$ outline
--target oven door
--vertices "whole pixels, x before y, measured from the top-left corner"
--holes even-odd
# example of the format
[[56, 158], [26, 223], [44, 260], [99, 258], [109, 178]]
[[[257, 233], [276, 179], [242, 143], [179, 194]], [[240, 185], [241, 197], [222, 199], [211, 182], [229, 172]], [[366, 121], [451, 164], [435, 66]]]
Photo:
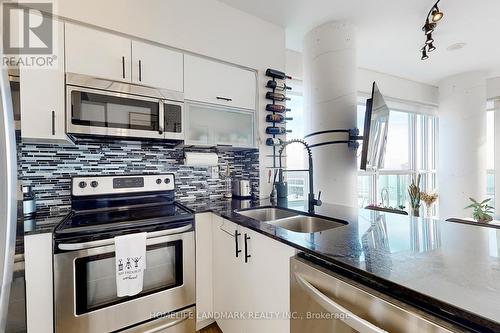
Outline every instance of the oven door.
[[67, 134], [90, 135], [160, 139], [164, 139], [164, 104], [160, 99], [110, 91], [67, 85], [66, 97], [67, 101]]
[[146, 269], [144, 273], [144, 282], [143, 291], [137, 295], [128, 297], [116, 297], [115, 258], [114, 245], [105, 246], [59, 253], [54, 255], [55, 332], [95, 333], [119, 330], [148, 321], [162, 314], [192, 306], [195, 302], [195, 276], [194, 231], [152, 238], [147, 239]]

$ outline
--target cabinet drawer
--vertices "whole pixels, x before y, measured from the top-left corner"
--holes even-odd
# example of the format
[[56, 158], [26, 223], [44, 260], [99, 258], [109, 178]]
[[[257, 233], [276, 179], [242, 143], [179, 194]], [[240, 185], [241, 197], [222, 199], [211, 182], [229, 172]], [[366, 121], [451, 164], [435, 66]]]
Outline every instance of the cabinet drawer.
[[185, 98], [191, 100], [250, 109], [255, 110], [256, 94], [256, 76], [255, 72], [248, 70], [206, 59], [190, 55], [185, 55], [184, 73], [185, 81]]

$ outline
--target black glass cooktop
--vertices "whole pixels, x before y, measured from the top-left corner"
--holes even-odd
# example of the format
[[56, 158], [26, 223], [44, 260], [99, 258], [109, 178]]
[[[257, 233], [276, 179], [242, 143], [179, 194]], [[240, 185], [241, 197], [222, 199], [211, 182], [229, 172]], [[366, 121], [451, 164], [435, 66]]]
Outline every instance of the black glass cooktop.
[[62, 235], [84, 233], [99, 233], [127, 229], [140, 230], [144, 228], [161, 225], [168, 227], [168, 224], [178, 224], [178, 222], [186, 221], [190, 222], [193, 218], [192, 214], [175, 203], [156, 205], [152, 204], [135, 207], [121, 207], [110, 209], [79, 211], [73, 211], [55, 228], [55, 235]]

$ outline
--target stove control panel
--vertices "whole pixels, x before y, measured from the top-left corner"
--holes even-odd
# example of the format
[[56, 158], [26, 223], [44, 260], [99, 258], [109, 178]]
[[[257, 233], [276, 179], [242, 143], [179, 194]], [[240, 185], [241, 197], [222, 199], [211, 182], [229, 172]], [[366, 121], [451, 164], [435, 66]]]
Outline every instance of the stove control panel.
[[128, 193], [149, 192], [169, 191], [174, 190], [174, 185], [175, 183], [173, 174], [160, 174], [156, 175], [141, 175], [119, 176], [101, 176], [79, 177], [74, 177], [72, 180], [72, 196], [88, 196], [118, 194]]

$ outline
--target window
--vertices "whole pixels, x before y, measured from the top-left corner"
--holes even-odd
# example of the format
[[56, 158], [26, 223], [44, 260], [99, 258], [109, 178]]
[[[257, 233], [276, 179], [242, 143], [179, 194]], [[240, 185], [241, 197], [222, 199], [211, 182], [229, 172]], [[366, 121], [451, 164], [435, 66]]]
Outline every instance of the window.
[[[420, 186], [423, 191], [431, 192], [436, 190], [437, 186], [436, 166], [437, 158], [437, 134], [438, 122], [437, 117], [431, 115], [432, 107], [421, 106], [402, 102], [397, 102], [389, 104], [392, 108], [390, 116], [387, 148], [385, 165], [384, 169], [373, 172], [360, 171], [358, 177], [358, 207], [365, 207], [372, 204], [399, 209], [408, 209], [408, 202], [407, 191], [412, 179], [418, 172], [422, 177]], [[307, 171], [289, 171], [307, 169], [306, 151], [299, 145], [289, 145], [286, 152], [288, 191], [289, 200], [301, 205], [307, 200], [308, 188]], [[304, 121], [303, 98], [301, 86], [302, 82], [297, 80], [292, 80], [290, 84], [294, 89], [286, 93], [290, 99], [286, 106], [292, 110], [286, 115], [294, 120], [288, 120], [286, 126], [292, 132], [287, 134], [287, 139], [297, 138], [302, 139], [304, 135]], [[360, 98], [357, 107], [357, 126], [360, 131], [360, 135], [363, 135], [365, 109], [365, 98]], [[358, 167], [362, 150], [358, 149]], [[436, 215], [438, 209], [434, 208], [433, 214]], [[419, 110], [424, 110], [420, 114]]]
[[[395, 209], [408, 210], [408, 187], [416, 174], [421, 174], [421, 182], [420, 187], [422, 191], [431, 192], [435, 191], [437, 186], [436, 165], [437, 157], [437, 117], [431, 115], [405, 111], [403, 103], [398, 103], [398, 109], [391, 109], [387, 142], [387, 146], [384, 169], [374, 171], [360, 171], [358, 178], [358, 203], [360, 208], [369, 205], [376, 205]], [[363, 128], [365, 106], [363, 101], [358, 104], [358, 128]], [[436, 215], [437, 211], [436, 206], [431, 214]]]
[[495, 201], [495, 173], [494, 156], [495, 152], [494, 141], [494, 128], [495, 118], [494, 101], [490, 99], [487, 103], [487, 160], [487, 187], [486, 191], [487, 197], [492, 199], [491, 205], [493, 205]]
[[[291, 144], [286, 149], [286, 176], [288, 184], [288, 197], [289, 201], [295, 203], [299, 207], [304, 205], [308, 195], [308, 173], [304, 171], [307, 167], [306, 152], [303, 145], [297, 144]], [[303, 110], [304, 100], [302, 90], [302, 82], [299, 80], [290, 80], [286, 83], [293, 88], [285, 94], [291, 99], [286, 103], [286, 107], [291, 110], [286, 115], [287, 118], [286, 125], [287, 130], [292, 130], [286, 136], [286, 140], [295, 139], [303, 139], [304, 135], [304, 114]]]

